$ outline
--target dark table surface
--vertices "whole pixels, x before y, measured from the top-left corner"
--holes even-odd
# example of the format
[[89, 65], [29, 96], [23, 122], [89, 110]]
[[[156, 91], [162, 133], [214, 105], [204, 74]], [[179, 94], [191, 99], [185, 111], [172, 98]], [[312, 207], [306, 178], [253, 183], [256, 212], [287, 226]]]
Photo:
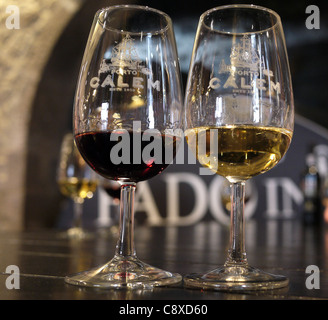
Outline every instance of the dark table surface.
[[[109, 261], [114, 254], [116, 242], [115, 237], [104, 237], [97, 234], [93, 239], [74, 241], [61, 238], [59, 232], [46, 230], [37, 232], [7, 233], [0, 233], [0, 300], [81, 300], [85, 299], [96, 300], [187, 300], [191, 301], [230, 300], [293, 300], [328, 299], [328, 228], [305, 227], [297, 221], [274, 221], [258, 224], [254, 221], [248, 221], [246, 228], [246, 244], [249, 264], [266, 271], [287, 276], [291, 282], [287, 288], [274, 291], [243, 293], [232, 293], [191, 289], [184, 288], [182, 284], [171, 287], [157, 287], [152, 290], [125, 290], [82, 288], [64, 283], [64, 279], [66, 275], [82, 271]], [[214, 222], [202, 223], [192, 227], [157, 227], [137, 226], [135, 233], [137, 254], [140, 259], [154, 266], [185, 275], [189, 273], [208, 271], [224, 263], [229, 240], [229, 229]], [[307, 274], [305, 270], [310, 264], [320, 268], [319, 289], [308, 289], [306, 285]], [[13, 265], [19, 267], [19, 289], [9, 289], [7, 284], [10, 280], [7, 267]]]

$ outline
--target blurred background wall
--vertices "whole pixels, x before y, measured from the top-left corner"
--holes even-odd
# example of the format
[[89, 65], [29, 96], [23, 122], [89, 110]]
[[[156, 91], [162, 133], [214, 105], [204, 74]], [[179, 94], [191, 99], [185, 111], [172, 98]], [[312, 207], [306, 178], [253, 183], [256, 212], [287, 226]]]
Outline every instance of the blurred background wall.
[[[187, 75], [192, 47], [199, 17], [205, 10], [217, 6], [232, 3], [232, 1], [170, 1], [52, 0], [1, 0], [0, 5], [0, 169], [0, 229], [7, 230], [36, 229], [55, 226], [63, 198], [56, 183], [56, 175], [60, 146], [64, 134], [72, 129], [72, 107], [76, 82], [84, 49], [94, 14], [100, 8], [115, 4], [128, 3], [147, 5], [164, 11], [172, 17], [174, 24], [184, 82]], [[328, 128], [327, 87], [328, 69], [327, 65], [328, 47], [327, 19], [328, 13], [326, 0], [316, 1], [292, 0], [288, 1], [268, 0], [270, 1], [252, 1], [252, 3], [269, 7], [280, 14], [284, 26], [293, 80], [296, 112], [324, 128]], [[308, 29], [305, 24], [307, 16], [306, 9], [310, 5], [316, 5], [320, 10], [320, 29]], [[19, 27], [11, 29], [14, 25], [14, 8], [19, 8]], [[236, 1], [240, 3], [250, 3], [250, 1]]]

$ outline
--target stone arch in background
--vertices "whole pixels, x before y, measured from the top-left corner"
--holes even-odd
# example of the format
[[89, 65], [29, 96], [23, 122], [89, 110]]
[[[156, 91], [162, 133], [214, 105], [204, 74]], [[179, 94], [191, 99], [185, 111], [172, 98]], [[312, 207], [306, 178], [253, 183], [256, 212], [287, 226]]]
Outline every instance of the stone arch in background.
[[[1, 44], [0, 65], [1, 80], [0, 93], [1, 104], [0, 109], [0, 207], [0, 229], [5, 230], [21, 230], [24, 226], [25, 194], [34, 188], [37, 181], [29, 184], [25, 178], [34, 179], [34, 174], [27, 174], [26, 159], [29, 153], [28, 147], [30, 143], [30, 125], [34, 122], [32, 118], [35, 96], [38, 85], [42, 80], [42, 73], [53, 48], [64, 28], [83, 2], [78, 0], [34, 0], [22, 2], [17, 0], [11, 1], [1, 1], [0, 8], [0, 40]], [[6, 20], [10, 14], [7, 10], [9, 4], [14, 7], [20, 21], [18, 29], [6, 29]], [[35, 165], [33, 172], [39, 171]]]
[[[78, 2], [79, 4], [55, 45], [43, 70], [42, 76], [38, 85], [30, 114], [31, 120], [28, 128], [25, 185], [24, 222], [24, 228], [30, 230], [54, 227], [64, 199], [60, 193], [56, 181], [56, 174], [62, 137], [68, 132], [72, 130], [72, 110], [77, 78], [85, 46], [95, 12], [100, 8], [111, 5], [108, 1], [93, 1], [87, 0]], [[116, 5], [123, 1], [116, 1]]]

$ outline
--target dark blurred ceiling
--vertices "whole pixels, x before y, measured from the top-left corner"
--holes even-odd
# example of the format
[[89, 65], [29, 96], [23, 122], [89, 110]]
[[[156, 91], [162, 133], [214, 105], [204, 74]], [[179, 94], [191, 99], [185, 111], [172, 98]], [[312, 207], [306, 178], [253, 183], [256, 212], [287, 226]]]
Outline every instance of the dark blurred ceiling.
[[[305, 1], [301, 0], [281, 1], [274, 0], [262, 1], [210, 1], [206, 0], [200, 1], [177, 1], [169, 0], [167, 1], [141, 1], [137, 3], [150, 6], [164, 11], [171, 16], [175, 26], [175, 30], [182, 71], [184, 74], [188, 72], [191, 51], [199, 17], [205, 10], [218, 6], [236, 3], [250, 3], [266, 7], [275, 10], [281, 17], [285, 33], [293, 81], [296, 112], [328, 128], [328, 109], [326, 105], [328, 98], [328, 82], [327, 78], [328, 72], [328, 66], [326, 61], [328, 54], [328, 0], [314, 1]], [[306, 8], [310, 5], [316, 5], [320, 11], [320, 29], [307, 29], [305, 23], [307, 17]]]

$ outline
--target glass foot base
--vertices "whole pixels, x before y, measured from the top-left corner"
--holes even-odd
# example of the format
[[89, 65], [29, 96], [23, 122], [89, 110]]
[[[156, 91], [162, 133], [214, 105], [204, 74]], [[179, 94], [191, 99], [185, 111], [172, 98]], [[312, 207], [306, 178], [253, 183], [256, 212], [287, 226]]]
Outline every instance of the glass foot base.
[[63, 239], [82, 240], [94, 239], [94, 234], [83, 229], [79, 227], [72, 227], [66, 231], [62, 232], [58, 235], [59, 238]]
[[284, 276], [270, 274], [249, 266], [224, 266], [203, 274], [191, 274], [184, 277], [184, 283], [185, 287], [226, 291], [244, 292], [250, 290], [272, 290], [288, 286], [289, 280]]
[[115, 225], [108, 227], [102, 227], [98, 229], [97, 234], [102, 238], [112, 238], [117, 239], [119, 236], [119, 227]]
[[65, 277], [65, 282], [75, 285], [99, 288], [110, 288], [151, 289], [155, 286], [163, 286], [175, 284], [181, 282], [182, 276], [178, 274], [162, 270], [151, 266], [142, 262], [135, 257], [124, 258], [116, 255], [113, 259], [106, 264], [102, 266], [70, 276]]

